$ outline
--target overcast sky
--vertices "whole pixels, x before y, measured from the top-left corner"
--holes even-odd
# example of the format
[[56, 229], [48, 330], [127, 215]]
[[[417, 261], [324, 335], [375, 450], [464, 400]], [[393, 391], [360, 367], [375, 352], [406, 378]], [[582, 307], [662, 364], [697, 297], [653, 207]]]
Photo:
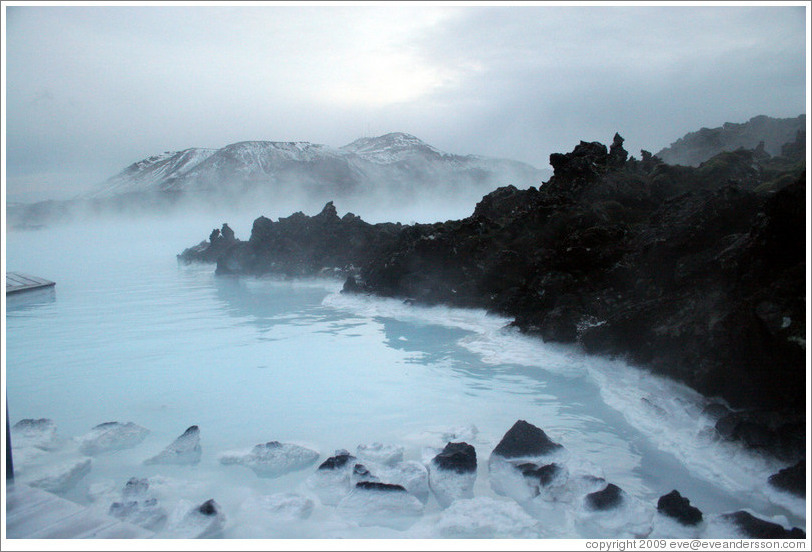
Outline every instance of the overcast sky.
[[335, 6], [292, 6], [104, 7], [5, 5], [6, 164], [8, 201], [68, 197], [111, 176], [133, 162], [156, 153], [193, 147], [217, 148], [242, 140], [306, 141], [340, 147], [362, 136], [405, 131], [446, 152], [511, 158], [547, 168], [549, 153], [570, 151], [580, 139], [610, 142], [616, 130], [626, 138], [627, 149], [637, 156], [641, 147], [656, 152], [691, 130], [747, 120], [754, 116], [793, 117], [805, 112], [806, 16], [804, 7], [608, 6], [469, 6], [408, 3], [397, 5]]

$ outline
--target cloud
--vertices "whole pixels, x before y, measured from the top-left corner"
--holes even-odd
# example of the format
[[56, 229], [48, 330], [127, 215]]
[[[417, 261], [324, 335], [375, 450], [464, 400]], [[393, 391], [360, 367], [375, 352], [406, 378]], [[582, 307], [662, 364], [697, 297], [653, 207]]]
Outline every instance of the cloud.
[[219, 147], [241, 140], [301, 140], [340, 146], [362, 135], [407, 131], [448, 152], [510, 157], [544, 167], [551, 152], [570, 150], [579, 139], [608, 141], [616, 130], [626, 137], [628, 149], [660, 149], [689, 131], [759, 115], [794, 116], [805, 110], [805, 13], [803, 7], [606, 7], [377, 5], [373, 6], [301, 6], [103, 7], [7, 7], [7, 162], [10, 194], [18, 181], [30, 183], [36, 174], [95, 175], [101, 180], [134, 161], [159, 152], [193, 147]]

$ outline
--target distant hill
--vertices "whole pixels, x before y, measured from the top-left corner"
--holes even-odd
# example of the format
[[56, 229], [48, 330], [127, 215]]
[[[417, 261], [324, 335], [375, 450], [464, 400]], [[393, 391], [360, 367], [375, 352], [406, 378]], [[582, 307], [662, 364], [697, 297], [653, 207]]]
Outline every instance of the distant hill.
[[402, 195], [463, 193], [467, 196], [478, 197], [496, 187], [508, 184], [523, 188], [539, 184], [552, 173], [517, 161], [470, 155], [459, 155], [444, 153], [408, 133], [393, 133], [373, 138], [362, 138], [340, 148], [306, 142], [247, 141], [231, 144], [217, 150], [193, 148], [177, 152], [166, 152], [135, 163], [109, 179], [87, 197], [92, 198], [109, 197], [124, 193], [167, 192], [193, 194], [202, 192], [226, 195], [260, 191], [272, 195], [296, 193], [323, 196], [326, 200], [360, 194]]
[[771, 155], [780, 155], [784, 144], [795, 141], [798, 132], [805, 132], [806, 119], [804, 114], [794, 118], [773, 118], [762, 115], [754, 117], [745, 123], [725, 123], [722, 127], [710, 128], [703, 128], [698, 131], [689, 133], [655, 155], [665, 162], [674, 165], [695, 166], [724, 151], [733, 151], [740, 148], [756, 149], [760, 142], [764, 142], [764, 150]]

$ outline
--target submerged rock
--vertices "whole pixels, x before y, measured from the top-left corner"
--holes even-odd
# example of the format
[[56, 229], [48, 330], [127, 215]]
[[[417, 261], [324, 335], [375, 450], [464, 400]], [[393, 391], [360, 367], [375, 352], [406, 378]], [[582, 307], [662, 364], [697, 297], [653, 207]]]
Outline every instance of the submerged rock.
[[473, 498], [473, 489], [476, 479], [476, 455], [474, 447], [466, 443], [448, 443], [444, 449], [430, 461], [428, 472], [429, 486], [441, 507], [447, 507], [454, 501], [461, 498]]
[[189, 427], [186, 431], [156, 456], [146, 460], [144, 464], [176, 464], [191, 465], [199, 463], [202, 453], [200, 442], [200, 432], [198, 426], [194, 425]]
[[798, 528], [793, 528], [789, 530], [777, 524], [756, 517], [745, 511], [741, 510], [736, 512], [720, 515], [721, 519], [733, 524], [748, 538], [767, 539], [802, 539], [806, 538], [805, 532]]
[[88, 433], [78, 438], [80, 452], [85, 455], [92, 456], [134, 447], [141, 443], [150, 431], [132, 422], [123, 423], [115, 422], [106, 422], [96, 426]]
[[662, 514], [674, 519], [683, 525], [696, 525], [702, 522], [703, 517], [701, 511], [697, 508], [690, 505], [690, 501], [684, 497], [676, 490], [672, 490], [671, 492], [660, 497], [657, 504], [657, 510]]
[[319, 456], [318, 452], [295, 444], [281, 443], [277, 441], [272, 441], [257, 445], [248, 452], [232, 452], [221, 455], [220, 463], [226, 465], [242, 465], [251, 469], [260, 477], [272, 478], [279, 477], [288, 473], [306, 468], [316, 462]]
[[523, 420], [518, 420], [505, 435], [491, 454], [505, 458], [532, 457], [547, 455], [563, 449], [562, 445], [552, 441], [543, 430]]

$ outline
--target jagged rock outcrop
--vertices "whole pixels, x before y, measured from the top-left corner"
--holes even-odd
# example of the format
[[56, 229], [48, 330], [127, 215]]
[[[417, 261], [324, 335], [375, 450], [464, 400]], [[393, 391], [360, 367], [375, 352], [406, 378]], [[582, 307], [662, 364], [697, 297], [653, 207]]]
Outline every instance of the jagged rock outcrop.
[[393, 243], [403, 225], [397, 224], [368, 224], [350, 212], [340, 218], [332, 201], [327, 203], [320, 213], [311, 217], [299, 212], [275, 222], [265, 217], [255, 219], [249, 241], [241, 241], [233, 238], [233, 232], [227, 238], [224, 231], [213, 230], [209, 241], [184, 251], [177, 257], [184, 262], [217, 262], [217, 274], [275, 274], [287, 276], [338, 275], [347, 275], [376, 256], [379, 251]]

